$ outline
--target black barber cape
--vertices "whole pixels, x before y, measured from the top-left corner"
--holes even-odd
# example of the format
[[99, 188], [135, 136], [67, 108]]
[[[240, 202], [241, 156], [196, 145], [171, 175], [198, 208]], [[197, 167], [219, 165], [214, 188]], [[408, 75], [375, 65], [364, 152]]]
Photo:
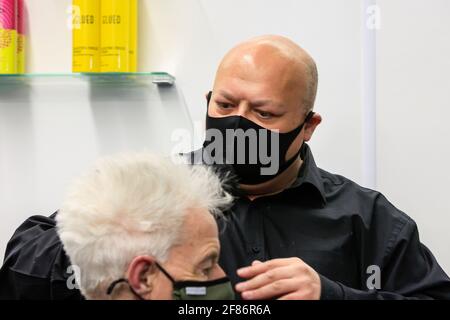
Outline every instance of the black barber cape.
[[[254, 260], [264, 261], [277, 258], [299, 257], [319, 273], [322, 285], [322, 299], [403, 299], [408, 298], [431, 299], [450, 299], [450, 280], [428, 249], [420, 242], [417, 226], [413, 220], [395, 207], [380, 193], [364, 188], [341, 176], [330, 173], [318, 168], [315, 163], [309, 147], [305, 144], [300, 153], [304, 163], [294, 184], [281, 193], [251, 201], [235, 188], [236, 203], [226, 213], [226, 219], [219, 219], [221, 247], [220, 264], [234, 284], [240, 281], [236, 273], [237, 268], [249, 265]], [[71, 283], [68, 271], [70, 263], [57, 236], [54, 215], [48, 218], [37, 216], [29, 218], [15, 233], [8, 245], [3, 267], [0, 271], [0, 299], [81, 299], [78, 289], [69, 289], [66, 283]], [[190, 154], [192, 163], [198, 163], [202, 158], [198, 156], [200, 151]]]
[[0, 271], [0, 299], [53, 300], [82, 299], [82, 295], [73, 285], [73, 280], [74, 275], [69, 268], [71, 264], [69, 259], [65, 253], [61, 242], [56, 231], [55, 213], [49, 217], [39, 216], [30, 217], [17, 229], [7, 246], [4, 263]]

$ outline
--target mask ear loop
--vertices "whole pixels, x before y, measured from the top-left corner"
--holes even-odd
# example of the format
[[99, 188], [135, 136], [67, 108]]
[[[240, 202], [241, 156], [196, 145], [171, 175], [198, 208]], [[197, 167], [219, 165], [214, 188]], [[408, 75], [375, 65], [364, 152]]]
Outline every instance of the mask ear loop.
[[172, 283], [172, 284], [176, 283], [176, 282], [172, 276], [158, 263], [156, 261], [155, 263], [158, 268]]
[[[307, 115], [302, 125], [301, 124], [301, 129], [299, 133], [303, 130], [305, 126], [312, 118], [316, 112], [310, 111]], [[305, 142], [302, 142], [302, 145], [301, 145], [299, 150], [297, 154], [291, 159], [293, 163], [293, 161], [302, 153], [302, 150], [304, 146]]]
[[306, 117], [304, 123], [305, 124], [309, 122], [315, 114], [315, 112], [311, 111], [310, 111]]
[[212, 96], [212, 91], [209, 91], [208, 95], [207, 96], [207, 108], [208, 110], [209, 106]]
[[139, 294], [138, 294], [130, 284], [128, 280], [124, 278], [121, 278], [111, 283], [106, 292], [108, 294], [106, 295], [111, 295], [115, 287], [120, 283], [126, 283], [129, 287], [131, 291], [137, 298], [141, 300], [146, 300]]
[[[120, 283], [126, 283], [129, 287], [133, 294], [141, 300], [145, 300], [141, 295], [137, 293], [126, 278], [120, 278], [110, 284], [106, 291], [107, 295], [111, 295], [115, 287]], [[173, 283], [175, 283], [175, 281], [169, 273], [156, 262], [155, 263], [159, 270], [161, 270], [166, 277]]]

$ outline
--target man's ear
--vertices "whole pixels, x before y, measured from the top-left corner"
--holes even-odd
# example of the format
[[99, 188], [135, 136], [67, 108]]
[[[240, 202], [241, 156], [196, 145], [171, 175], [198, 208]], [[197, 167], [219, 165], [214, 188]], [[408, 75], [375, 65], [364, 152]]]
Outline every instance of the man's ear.
[[304, 141], [307, 142], [311, 139], [314, 132], [318, 125], [322, 122], [322, 118], [320, 114], [316, 113], [314, 113], [314, 114], [310, 120], [305, 124], [304, 135]]
[[127, 277], [129, 284], [135, 291], [141, 295], [148, 295], [153, 289], [153, 280], [157, 272], [156, 259], [151, 256], [138, 256], [133, 259], [129, 265], [127, 272]]

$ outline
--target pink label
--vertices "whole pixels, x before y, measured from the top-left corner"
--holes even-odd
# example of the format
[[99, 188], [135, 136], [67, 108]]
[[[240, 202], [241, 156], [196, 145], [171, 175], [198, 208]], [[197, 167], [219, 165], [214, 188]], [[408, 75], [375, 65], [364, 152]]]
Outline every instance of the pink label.
[[16, 7], [15, 0], [0, 0], [0, 28], [7, 29], [15, 29], [16, 25]]
[[19, 34], [24, 34], [25, 32], [25, 7], [24, 0], [17, 0], [17, 30]]

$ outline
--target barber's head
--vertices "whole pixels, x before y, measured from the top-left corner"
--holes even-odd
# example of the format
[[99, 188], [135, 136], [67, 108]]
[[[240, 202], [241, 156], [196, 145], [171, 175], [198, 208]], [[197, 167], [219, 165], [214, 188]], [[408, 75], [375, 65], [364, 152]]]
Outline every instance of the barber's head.
[[[261, 36], [239, 44], [226, 54], [218, 68], [208, 108], [207, 129], [263, 128], [271, 130], [277, 130], [281, 133], [292, 133], [284, 139], [280, 134], [280, 146], [287, 150], [281, 150], [281, 164], [298, 155], [303, 142], [310, 140], [316, 127], [321, 121], [320, 115], [311, 113], [313, 109], [318, 85], [318, 76], [315, 62], [307, 52], [289, 39], [279, 36]], [[249, 173], [250, 184], [261, 182], [250, 177], [253, 173]], [[242, 171], [250, 169], [246, 167]], [[245, 176], [247, 172], [241, 172]]]
[[[79, 286], [84, 296], [89, 299], [188, 299], [190, 294], [194, 298], [226, 298], [230, 296], [230, 286], [226, 281], [224, 272], [217, 263], [220, 251], [217, 226], [213, 215], [221, 215], [221, 210], [230, 205], [231, 196], [222, 190], [220, 178], [206, 167], [172, 163], [171, 159], [148, 154], [137, 154], [103, 159], [87, 174], [76, 181], [72, 186], [57, 217], [58, 232], [72, 264], [80, 271]], [[193, 281], [187, 284], [182, 281]], [[218, 280], [211, 283], [205, 281]]]

